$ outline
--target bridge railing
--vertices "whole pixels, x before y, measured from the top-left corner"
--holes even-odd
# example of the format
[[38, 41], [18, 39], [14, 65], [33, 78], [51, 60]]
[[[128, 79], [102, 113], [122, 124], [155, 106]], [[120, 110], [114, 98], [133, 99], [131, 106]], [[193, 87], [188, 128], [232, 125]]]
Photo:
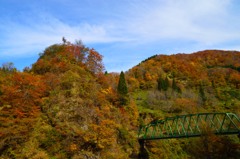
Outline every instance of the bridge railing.
[[239, 134], [240, 132], [240, 121], [239, 117], [235, 114], [231, 113], [200, 113], [198, 114], [191, 114], [172, 117], [165, 118], [164, 120], [157, 120], [152, 122], [147, 125], [143, 126], [139, 129], [138, 137], [141, 141], [141, 139], [146, 140], [162, 139], [171, 138], [177, 138], [190, 137], [199, 136], [205, 133], [210, 132], [221, 135], [222, 134]]

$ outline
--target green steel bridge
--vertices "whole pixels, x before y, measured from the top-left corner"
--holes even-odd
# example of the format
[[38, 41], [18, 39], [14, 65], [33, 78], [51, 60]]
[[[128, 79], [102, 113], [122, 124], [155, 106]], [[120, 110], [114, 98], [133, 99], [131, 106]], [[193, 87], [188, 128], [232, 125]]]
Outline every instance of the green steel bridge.
[[150, 140], [164, 139], [175, 138], [179, 138], [196, 137], [210, 132], [215, 134], [218, 135], [239, 134], [240, 136], [240, 119], [236, 114], [232, 113], [201, 113], [197, 114], [191, 114], [172, 117], [168, 117], [162, 120], [157, 120], [153, 121], [150, 123], [139, 128], [138, 139], [139, 141]]

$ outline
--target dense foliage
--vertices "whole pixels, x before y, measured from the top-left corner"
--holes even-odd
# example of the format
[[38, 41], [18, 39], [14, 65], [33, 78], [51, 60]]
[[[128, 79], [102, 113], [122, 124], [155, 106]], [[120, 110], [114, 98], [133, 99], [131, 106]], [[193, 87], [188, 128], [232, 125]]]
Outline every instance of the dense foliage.
[[[206, 50], [192, 54], [162, 55], [155, 55], [145, 60], [125, 73], [104, 73], [103, 57], [95, 50], [84, 46], [81, 42], [71, 43], [64, 38], [62, 44], [55, 44], [46, 48], [37, 61], [31, 68], [25, 68], [23, 72], [18, 71], [12, 63], [4, 63], [0, 69], [0, 158], [51, 158], [62, 159], [71, 158], [75, 159], [100, 158], [136, 158], [141, 157], [140, 148], [137, 138], [137, 132], [140, 125], [149, 123], [150, 121], [180, 114], [203, 112], [221, 112], [230, 111], [240, 115], [240, 52], [232, 51]], [[237, 158], [240, 154], [240, 146], [236, 136], [220, 137], [214, 135], [207, 131], [204, 137], [192, 139], [176, 139], [157, 141], [147, 141], [145, 145], [147, 156], [152, 158]]]
[[26, 68], [24, 72], [19, 72], [12, 68], [12, 63], [4, 64], [0, 71], [0, 131], [0, 156], [3, 158], [87, 158], [128, 158], [129, 155], [133, 155], [138, 153], [138, 144], [135, 138], [137, 130], [137, 121], [138, 115], [136, 106], [133, 101], [129, 101], [129, 103], [120, 109], [120, 104], [116, 88], [118, 75], [112, 74], [103, 75], [104, 68], [101, 55], [93, 49], [89, 49], [81, 43], [73, 44], [66, 42], [62, 44], [56, 44], [49, 47], [41, 54], [37, 62], [33, 64], [32, 69]]
[[[127, 82], [133, 98], [135, 99], [139, 112], [139, 120], [140, 124], [146, 124], [152, 121], [166, 117], [182, 114], [205, 112], [235, 112], [239, 117], [240, 113], [240, 52], [234, 51], [208, 50], [191, 54], [161, 55], [156, 55], [145, 60], [128, 71], [126, 75]], [[206, 136], [194, 139], [186, 139], [153, 141], [147, 141], [146, 146], [149, 158], [237, 158], [240, 154], [240, 147], [239, 140], [236, 136], [222, 137], [216, 136], [208, 132]]]
[[[192, 54], [179, 54], [167, 56], [165, 55], [158, 55], [143, 62], [129, 70], [126, 75], [129, 86], [129, 90], [133, 91], [144, 92], [149, 96], [149, 101], [145, 101], [145, 105], [150, 102], [149, 106], [153, 107], [154, 98], [162, 99], [165, 98], [169, 102], [161, 103], [164, 102], [158, 99], [156, 105], [161, 106], [163, 110], [164, 107], [173, 108], [177, 108], [184, 101], [190, 105], [194, 105], [194, 108], [203, 108], [221, 111], [225, 111], [226, 110], [240, 113], [238, 108], [240, 97], [239, 91], [240, 83], [240, 74], [239, 70], [240, 64], [240, 52], [232, 51], [206, 50], [208, 51], [203, 51]], [[185, 110], [181, 108], [184, 113]]]

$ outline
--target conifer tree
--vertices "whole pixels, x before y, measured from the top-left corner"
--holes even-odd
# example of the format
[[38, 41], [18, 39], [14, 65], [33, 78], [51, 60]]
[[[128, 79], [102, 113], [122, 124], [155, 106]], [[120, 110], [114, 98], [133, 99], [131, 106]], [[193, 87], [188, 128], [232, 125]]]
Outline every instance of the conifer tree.
[[199, 95], [203, 103], [204, 105], [207, 99], [204, 91], [203, 85], [201, 82], [199, 89]]
[[125, 77], [123, 71], [121, 71], [119, 79], [118, 86], [117, 90], [119, 94], [119, 97], [120, 105], [126, 105], [128, 102], [128, 97], [127, 93], [128, 95], [128, 90], [127, 85], [125, 79]]
[[158, 89], [159, 91], [163, 90], [164, 84], [164, 82], [162, 78], [160, 77], [159, 77], [157, 82], [158, 84]]
[[172, 85], [172, 90], [174, 91], [178, 91], [176, 92], [181, 93], [181, 89], [177, 86], [175, 78], [173, 78]]
[[166, 76], [165, 81], [163, 78], [159, 77], [158, 82], [158, 90], [161, 91], [161, 90], [166, 91], [167, 90], [169, 86], [169, 82], [167, 77]]
[[164, 82], [165, 84], [164, 90], [166, 91], [168, 89], [169, 85], [169, 81], [167, 75]]
[[128, 94], [128, 90], [127, 85], [125, 79], [125, 77], [123, 71], [121, 71], [119, 80], [118, 84], [118, 88], [117, 89], [119, 94], [122, 95], [127, 95]]

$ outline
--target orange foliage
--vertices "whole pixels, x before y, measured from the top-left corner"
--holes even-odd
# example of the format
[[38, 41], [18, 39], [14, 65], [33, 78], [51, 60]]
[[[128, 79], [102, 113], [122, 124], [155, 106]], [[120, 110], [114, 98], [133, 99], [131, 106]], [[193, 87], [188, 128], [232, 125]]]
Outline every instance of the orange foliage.
[[21, 138], [26, 138], [35, 122], [35, 118], [40, 114], [40, 106], [42, 103], [42, 99], [46, 94], [46, 87], [42, 81], [41, 77], [37, 75], [33, 75], [29, 73], [25, 73], [15, 72], [5, 77], [0, 89], [3, 92], [0, 96], [0, 125], [1, 129], [0, 138], [1, 141], [8, 141], [7, 143], [3, 142], [2, 145], [6, 144], [14, 149], [21, 140]]
[[[171, 78], [174, 76], [177, 80], [182, 81], [184, 85], [197, 86], [200, 81], [204, 81], [209, 86], [213, 80], [217, 85], [222, 86], [226, 86], [229, 74], [234, 73], [228, 70], [238, 70], [238, 73], [233, 74], [230, 81], [238, 88], [240, 87], [236, 84], [238, 77], [239, 70], [240, 52], [229, 51], [211, 50], [205, 50], [207, 51], [202, 51], [191, 54], [184, 54], [168, 55], [170, 56], [164, 55], [158, 55], [146, 60], [142, 62], [138, 65], [129, 70], [126, 77], [132, 78], [134, 77], [140, 84], [140, 88], [148, 88], [149, 83], [154, 86], [153, 82], [157, 80], [160, 77], [168, 76]], [[187, 80], [190, 83], [186, 83]], [[235, 77], [236, 81], [233, 80]], [[132, 80], [127, 79], [128, 81]]]
[[96, 74], [101, 73], [103, 71], [104, 67], [102, 63], [102, 55], [101, 55], [96, 51], [94, 49], [90, 49], [92, 50], [89, 50], [89, 52], [86, 63], [88, 69], [92, 72]]
[[90, 49], [86, 48], [82, 45], [80, 45], [68, 43], [69, 44], [61, 44], [63, 45], [56, 44], [49, 47], [45, 49], [44, 53], [41, 55], [37, 62], [33, 65], [32, 70], [36, 73], [40, 74], [44, 74], [49, 72], [60, 73], [66, 72], [68, 70], [72, 67], [76, 65], [87, 69], [95, 74], [101, 73], [104, 69], [104, 67], [102, 63], [102, 55], [101, 55], [96, 51], [94, 49]]
[[231, 74], [230, 75], [229, 80], [234, 84], [237, 89], [240, 89], [240, 73], [236, 71]]
[[38, 109], [42, 101], [42, 98], [45, 94], [46, 87], [44, 83], [42, 82], [42, 78], [39, 76], [34, 75], [27, 73], [15, 73], [6, 78], [6, 82], [2, 87], [3, 95], [1, 96], [1, 100], [2, 100], [4, 105], [11, 105], [14, 111], [20, 113], [18, 112], [26, 113], [31, 116], [31, 112], [34, 112], [34, 109]]

